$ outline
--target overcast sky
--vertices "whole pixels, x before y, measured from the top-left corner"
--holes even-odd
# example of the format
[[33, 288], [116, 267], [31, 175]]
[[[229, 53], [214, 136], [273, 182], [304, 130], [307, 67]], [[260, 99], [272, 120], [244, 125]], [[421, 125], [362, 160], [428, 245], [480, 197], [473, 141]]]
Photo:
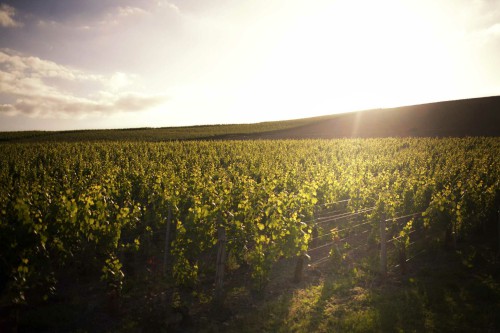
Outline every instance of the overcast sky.
[[39, 0], [0, 0], [0, 131], [23, 130], [59, 130], [63, 129], [153, 127], [223, 123], [243, 123], [298, 118], [362, 109], [395, 106], [464, 98], [500, 95], [500, 2], [496, 0], [361, 0], [318, 1], [292, 0]]

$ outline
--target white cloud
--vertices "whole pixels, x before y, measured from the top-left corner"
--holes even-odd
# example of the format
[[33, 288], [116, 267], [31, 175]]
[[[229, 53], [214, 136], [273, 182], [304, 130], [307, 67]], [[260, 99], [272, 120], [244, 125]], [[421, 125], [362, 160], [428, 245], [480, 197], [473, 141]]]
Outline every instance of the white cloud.
[[159, 0], [158, 2], [157, 0], [157, 6], [160, 7], [166, 7], [171, 9], [177, 13], [180, 13], [180, 10], [178, 6], [168, 1], [163, 0]]
[[[130, 86], [135, 76], [120, 72], [107, 76], [91, 74], [36, 57], [19, 54], [11, 50], [2, 49], [0, 53], [0, 91], [15, 98], [16, 102], [8, 104], [0, 104], [0, 112], [7, 115], [25, 114], [34, 117], [57, 117], [64, 118], [77, 115], [100, 114], [107, 114], [117, 112], [126, 112], [143, 111], [159, 105], [167, 101], [164, 95], [148, 95], [125, 91], [121, 89]], [[95, 92], [95, 98], [88, 97], [70, 93], [64, 89], [65, 83], [79, 83], [83, 84], [90, 81], [99, 84], [102, 89]], [[49, 79], [58, 79], [62, 84], [57, 84]]]
[[5, 104], [0, 106], [0, 112], [4, 112], [8, 115], [24, 114], [32, 117], [49, 118], [72, 118], [76, 116], [103, 115], [120, 112], [134, 112], [143, 111], [159, 105], [165, 101], [165, 96], [151, 96], [136, 94], [125, 93], [123, 94], [118, 94], [97, 100], [93, 100], [71, 96], [55, 96], [37, 95], [35, 94], [22, 96], [12, 104]]
[[144, 9], [138, 7], [126, 6], [119, 6], [114, 8], [109, 12], [101, 19], [93, 22], [91, 21], [84, 25], [79, 27], [81, 30], [104, 29], [116, 27], [128, 22], [143, 18], [150, 13]]
[[489, 34], [496, 36], [500, 36], [500, 23], [497, 23], [493, 25], [486, 29], [486, 33]]
[[5, 4], [1, 4], [0, 7], [0, 26], [3, 27], [22, 27], [23, 25], [22, 23], [15, 20], [14, 17], [16, 15], [16, 11], [15, 8]]
[[17, 113], [14, 106], [10, 104], [0, 104], [0, 114], [5, 114], [11, 116], [13, 116]]
[[[127, 6], [124, 7], [120, 6], [115, 8], [110, 12], [101, 20], [95, 23], [94, 27], [100, 28], [104, 28], [117, 26], [129, 20], [132, 20], [138, 18], [144, 17], [148, 12], [145, 10], [137, 7]], [[88, 26], [83, 26], [86, 27], [91, 28]]]
[[17, 75], [23, 73], [32, 77], [56, 77], [69, 80], [103, 80], [102, 76], [87, 74], [82, 71], [63, 66], [51, 61], [43, 60], [37, 57], [23, 55], [8, 49], [0, 49], [0, 64], [5, 67], [10, 71]]
[[91, 16], [83, 15], [73, 15], [70, 19], [60, 18], [56, 20], [39, 19], [37, 22], [37, 27], [47, 30], [58, 31], [62, 30], [66, 32], [82, 31], [92, 33], [98, 32], [102, 33], [128, 25], [140, 20], [148, 17], [152, 13], [147, 9], [128, 5], [126, 6], [114, 6], [102, 11], [98, 12]]
[[137, 7], [126, 6], [124, 7], [119, 7], [117, 8], [117, 12], [116, 14], [120, 17], [128, 17], [138, 15], [142, 15], [147, 13], [145, 10]]
[[131, 75], [121, 72], [116, 72], [109, 78], [108, 83], [109, 88], [113, 91], [117, 91], [122, 89], [132, 84], [135, 77], [135, 76]]

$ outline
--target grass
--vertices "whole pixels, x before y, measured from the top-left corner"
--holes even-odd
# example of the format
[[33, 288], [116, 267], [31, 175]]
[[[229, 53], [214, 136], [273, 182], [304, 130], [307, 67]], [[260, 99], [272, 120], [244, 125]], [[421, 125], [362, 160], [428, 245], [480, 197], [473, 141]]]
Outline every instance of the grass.
[[152, 128], [113, 129], [101, 130], [82, 130], [60, 131], [29, 131], [7, 132], [0, 132], [0, 142], [29, 142], [66, 141], [70, 142], [79, 141], [151, 141], [155, 142], [159, 141], [180, 140], [207, 139], [225, 139], [230, 138], [244, 139], [246, 135], [276, 131], [294, 128], [334, 117], [334, 115], [291, 120], [266, 122], [246, 124], [208, 125], [176, 127]]
[[[492, 253], [491, 249], [468, 244], [458, 251], [435, 248], [409, 262], [408, 273], [404, 276], [392, 269], [384, 280], [373, 270], [377, 263], [373, 256], [353, 258], [343, 262], [333, 259], [317, 267], [307, 268], [303, 281], [296, 283], [292, 282], [295, 260], [281, 260], [273, 267], [268, 284], [260, 294], [251, 290], [250, 281], [244, 267], [229, 272], [226, 280], [227, 292], [224, 309], [213, 309], [211, 303], [212, 288], [208, 284], [206, 290], [199, 290], [188, 303], [192, 323], [189, 327], [176, 325], [178, 332], [223, 332], [227, 333], [274, 332], [450, 332], [500, 332], [500, 258]], [[26, 312], [21, 327], [28, 331], [39, 331], [55, 329], [62, 332], [106, 331], [111, 332], [171, 332], [173, 326], [166, 325], [167, 311], [158, 298], [147, 300], [141, 297], [145, 292], [139, 289], [136, 294], [132, 292], [123, 304], [130, 310], [117, 315], [107, 315], [103, 300], [95, 299], [95, 309], [91, 310], [88, 304], [75, 304], [68, 307], [58, 303], [42, 308], [34, 308]], [[149, 294], [155, 294], [162, 289], [160, 279]], [[181, 316], [168, 318], [171, 323], [179, 323]], [[134, 288], [141, 289], [139, 285], [133, 284]]]
[[[491, 256], [489, 263], [476, 266], [464, 263], [463, 254], [437, 251], [412, 263], [412, 272], [405, 276], [393, 272], [383, 281], [362, 266], [333, 269], [328, 264], [321, 268], [321, 275], [317, 276], [315, 271], [310, 271], [302, 283], [295, 285], [288, 280], [293, 269], [293, 263], [289, 263], [289, 267], [281, 267], [274, 277], [264, 296], [259, 300], [255, 300], [240, 290], [229, 296], [228, 307], [233, 309], [233, 316], [224, 322], [192, 328], [197, 332], [387, 332], [500, 332], [500, 291], [498, 259]], [[480, 262], [485, 259], [476, 253]]]

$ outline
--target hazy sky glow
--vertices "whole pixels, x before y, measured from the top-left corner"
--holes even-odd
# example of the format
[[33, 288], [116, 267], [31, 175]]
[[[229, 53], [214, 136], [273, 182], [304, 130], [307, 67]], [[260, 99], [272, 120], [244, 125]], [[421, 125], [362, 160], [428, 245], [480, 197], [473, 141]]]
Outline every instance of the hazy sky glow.
[[5, 130], [155, 127], [202, 124], [255, 122], [306, 117], [339, 112], [500, 94], [500, 3], [496, 0], [341, 0], [337, 1], [263, 0], [240, 1], [230, 0], [44, 0], [0, 0], [0, 132]]

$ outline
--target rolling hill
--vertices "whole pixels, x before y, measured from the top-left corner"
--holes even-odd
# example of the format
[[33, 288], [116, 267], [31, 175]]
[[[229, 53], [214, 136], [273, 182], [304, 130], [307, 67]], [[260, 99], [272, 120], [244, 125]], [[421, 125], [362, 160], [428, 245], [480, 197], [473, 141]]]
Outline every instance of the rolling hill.
[[344, 138], [413, 137], [453, 137], [476, 136], [500, 136], [500, 96], [449, 101], [383, 109], [377, 109], [325, 116], [291, 120], [245, 124], [215, 125], [176, 127], [97, 130], [51, 131], [0, 132], [0, 142], [84, 141], [154, 141], [187, 140], [271, 139]]
[[311, 118], [309, 123], [295, 127], [266, 133], [252, 134], [252, 138], [278, 139], [289, 138], [297, 139], [304, 138], [345, 138], [356, 137], [360, 138], [383, 137], [453, 137], [476, 136], [500, 136], [500, 96], [451, 101], [383, 109], [377, 109], [348, 113], [315, 120]]

